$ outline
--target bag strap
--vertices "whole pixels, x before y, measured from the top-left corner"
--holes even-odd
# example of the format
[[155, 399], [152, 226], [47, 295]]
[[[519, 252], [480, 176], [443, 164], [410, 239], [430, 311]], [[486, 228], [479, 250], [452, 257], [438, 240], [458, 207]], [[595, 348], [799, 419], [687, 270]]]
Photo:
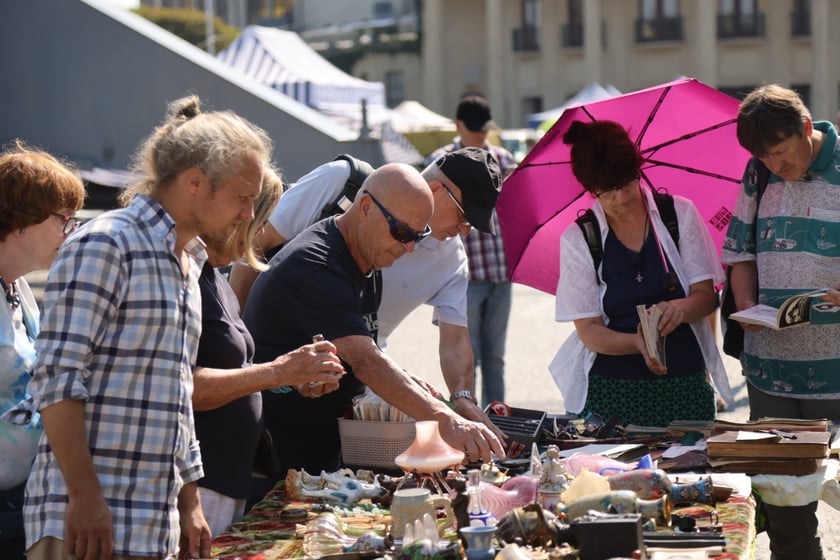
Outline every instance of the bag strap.
[[756, 208], [756, 226], [757, 224], [757, 218], [758, 206], [769, 182], [770, 171], [762, 161], [757, 157], [753, 156], [749, 161], [750, 171], [756, 173], [756, 197], [757, 201]]
[[[603, 258], [603, 250], [600, 229], [594, 213], [590, 207], [575, 220], [581, 230], [592, 257], [597, 281], [600, 282], [597, 272]], [[662, 220], [679, 250], [679, 228], [673, 196], [664, 192], [653, 191], [654, 200]]]
[[347, 154], [341, 154], [332, 161], [344, 160], [350, 164], [350, 173], [341, 193], [338, 198], [334, 201], [325, 205], [320, 214], [319, 220], [345, 212], [351, 205], [362, 185], [368, 176], [373, 173], [373, 168], [370, 164], [351, 155]]

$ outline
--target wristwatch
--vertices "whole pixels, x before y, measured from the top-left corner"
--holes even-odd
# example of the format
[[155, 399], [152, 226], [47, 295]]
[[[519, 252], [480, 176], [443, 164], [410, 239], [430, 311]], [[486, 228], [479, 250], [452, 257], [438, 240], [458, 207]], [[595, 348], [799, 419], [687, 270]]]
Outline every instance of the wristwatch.
[[473, 395], [471, 391], [467, 390], [462, 390], [456, 392], [452, 394], [450, 398], [450, 403], [456, 399], [461, 398], [465, 398], [471, 400], [475, 404], [477, 404], [477, 399]]

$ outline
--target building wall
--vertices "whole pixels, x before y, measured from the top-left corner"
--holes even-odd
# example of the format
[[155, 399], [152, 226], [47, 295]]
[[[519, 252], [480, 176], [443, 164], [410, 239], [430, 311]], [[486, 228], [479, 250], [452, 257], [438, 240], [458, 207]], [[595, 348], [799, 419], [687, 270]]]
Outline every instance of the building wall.
[[681, 75], [692, 76], [718, 88], [737, 88], [775, 82], [788, 86], [803, 84], [809, 86], [811, 109], [816, 119], [832, 119], [840, 106], [840, 66], [831, 54], [840, 52], [840, 35], [829, 30], [840, 29], [840, 3], [829, 0], [811, 0], [811, 35], [796, 38], [790, 33], [794, 0], [758, 0], [758, 12], [764, 14], [765, 35], [759, 37], [717, 38], [717, 3], [710, 0], [680, 0], [683, 35], [681, 40], [637, 43], [635, 29], [641, 3], [636, 0], [583, 0], [584, 19], [593, 14], [603, 24], [594, 26], [604, 30], [603, 44], [599, 33], [585, 34], [584, 46], [567, 48], [561, 45], [561, 27], [566, 23], [568, 0], [539, 0], [539, 50], [514, 52], [512, 35], [522, 25], [521, 0], [460, 0], [456, 2], [425, 0], [423, 19], [423, 59], [422, 91], [417, 99], [442, 114], [451, 114], [459, 96], [466, 91], [483, 91], [491, 101], [496, 119], [503, 127], [521, 127], [527, 116], [528, 99], [540, 99], [545, 110], [559, 105], [591, 81], [610, 84], [625, 92], [672, 80]]
[[97, 167], [125, 169], [139, 142], [163, 119], [167, 103], [185, 95], [196, 94], [202, 98], [205, 109], [231, 109], [264, 128], [275, 142], [275, 161], [291, 180], [345, 151], [379, 165], [383, 160], [379, 142], [359, 140], [356, 132], [337, 125], [313, 110], [269, 88], [255, 84], [215, 58], [132, 13], [112, 9], [93, 0], [29, 0], [5, 4], [0, 22], [0, 49], [16, 55], [5, 57], [4, 70], [13, 86], [0, 88], [0, 145], [18, 137], [74, 161], [82, 168]]

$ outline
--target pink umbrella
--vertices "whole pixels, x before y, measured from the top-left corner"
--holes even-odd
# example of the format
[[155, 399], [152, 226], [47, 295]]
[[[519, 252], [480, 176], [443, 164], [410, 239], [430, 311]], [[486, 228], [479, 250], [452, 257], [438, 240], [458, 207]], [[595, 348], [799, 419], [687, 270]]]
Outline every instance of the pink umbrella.
[[643, 157], [641, 182], [647, 186], [691, 199], [705, 220], [714, 241], [720, 251], [740, 187], [740, 182], [749, 154], [737, 143], [735, 122], [739, 101], [694, 79], [683, 78], [669, 83], [603, 100], [569, 107], [506, 180], [497, 204], [499, 218], [512, 280], [553, 294], [556, 290], [559, 274], [559, 241], [562, 233], [594, 200], [577, 181], [572, 172], [569, 147], [561, 139], [573, 121], [612, 120], [623, 124], [638, 146]]

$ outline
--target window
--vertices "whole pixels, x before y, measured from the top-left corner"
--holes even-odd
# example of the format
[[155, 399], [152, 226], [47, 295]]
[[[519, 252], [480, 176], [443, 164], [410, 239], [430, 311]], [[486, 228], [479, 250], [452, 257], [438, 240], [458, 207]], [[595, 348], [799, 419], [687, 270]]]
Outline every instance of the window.
[[793, 6], [794, 4], [793, 10], [791, 13], [791, 35], [795, 37], [798, 36], [808, 36], [811, 34], [810, 23], [810, 0], [794, 0]]
[[756, 0], [719, 0], [719, 12], [717, 18], [718, 38], [748, 37], [761, 37], [765, 36], [764, 23], [764, 14], [757, 11], [756, 6]]
[[376, 19], [390, 18], [393, 17], [393, 6], [391, 2], [385, 2], [381, 1], [379, 2], [375, 2], [373, 6], [373, 18]]
[[680, 13], [678, 0], [640, 0], [640, 16], [636, 22], [636, 42], [660, 41], [677, 41], [682, 40], [682, 20]]
[[386, 105], [391, 108], [395, 107], [405, 100], [404, 74], [402, 70], [390, 70], [385, 73], [384, 81], [386, 100]]
[[583, 20], [583, 4], [582, 0], [568, 0], [567, 8], [567, 22], [562, 26], [561, 35], [561, 45], [564, 47], [579, 47], [583, 46], [583, 35], [584, 31]]
[[522, 23], [521, 27], [513, 30], [513, 47], [514, 51], [535, 51], [539, 50], [539, 0], [522, 0]]

